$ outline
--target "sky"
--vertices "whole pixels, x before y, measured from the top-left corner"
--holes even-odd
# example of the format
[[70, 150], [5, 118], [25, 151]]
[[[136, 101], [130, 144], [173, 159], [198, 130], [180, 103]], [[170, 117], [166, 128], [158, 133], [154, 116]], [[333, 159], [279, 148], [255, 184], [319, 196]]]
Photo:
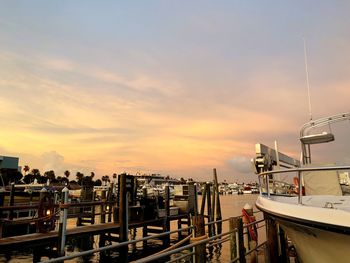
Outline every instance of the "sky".
[[[256, 180], [249, 160], [255, 156], [254, 144], [260, 142], [272, 147], [277, 139], [279, 150], [296, 158], [300, 157], [299, 130], [301, 125], [309, 120], [303, 37], [306, 41], [312, 110], [313, 119], [349, 111], [350, 79], [350, 3], [346, 1], [108, 1], [13, 1], [0, 2], [0, 155], [19, 156], [21, 165], [28, 165], [43, 172], [52, 169], [60, 176], [67, 168], [73, 174], [78, 171], [88, 174], [93, 170], [98, 177], [115, 173], [151, 173], [203, 180], [211, 180], [213, 167], [217, 169], [219, 180], [247, 182]], [[343, 161], [350, 160], [345, 147], [333, 148], [335, 157]]]

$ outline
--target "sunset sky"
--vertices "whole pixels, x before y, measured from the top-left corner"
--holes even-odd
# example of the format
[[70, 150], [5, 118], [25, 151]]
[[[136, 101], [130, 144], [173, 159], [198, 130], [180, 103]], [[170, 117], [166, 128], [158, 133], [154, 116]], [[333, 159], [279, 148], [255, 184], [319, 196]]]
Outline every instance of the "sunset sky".
[[[45, 171], [54, 169], [59, 176], [67, 169], [74, 173], [78, 170], [87, 174], [94, 170], [96, 177], [116, 173], [152, 173], [203, 180], [212, 179], [212, 168], [217, 167], [219, 180], [255, 181], [249, 161], [254, 155], [254, 146], [258, 141], [271, 146], [278, 140], [280, 150], [298, 159], [300, 154], [298, 138], [299, 129], [309, 118], [305, 71], [303, 37], [307, 43], [311, 93], [312, 113], [314, 119], [350, 110], [350, 2], [343, 1], [97, 1], [19, 1], [12, 0], [0, 3], [0, 139], [0, 155], [18, 156], [21, 164]], [[335, 154], [343, 161], [350, 160], [338, 147]]]

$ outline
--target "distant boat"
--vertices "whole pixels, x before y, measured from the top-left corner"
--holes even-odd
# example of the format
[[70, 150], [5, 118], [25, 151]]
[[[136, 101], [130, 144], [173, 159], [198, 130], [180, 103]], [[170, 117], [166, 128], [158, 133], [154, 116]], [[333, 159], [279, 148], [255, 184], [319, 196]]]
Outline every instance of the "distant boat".
[[253, 192], [251, 187], [249, 186], [245, 186], [243, 189], [243, 194], [252, 194]]
[[[344, 194], [340, 185], [338, 176], [339, 172], [348, 173], [350, 166], [335, 166], [331, 165], [321, 166], [311, 165], [311, 145], [333, 141], [335, 136], [331, 133], [311, 134], [312, 129], [330, 125], [335, 122], [350, 120], [350, 113], [344, 113], [306, 123], [301, 130], [300, 137], [302, 148], [303, 166], [300, 162], [262, 144], [256, 144], [256, 157], [254, 161], [256, 171], [259, 175], [260, 189], [260, 195], [255, 204], [266, 216], [279, 224], [291, 240], [295, 247], [299, 261], [304, 263], [349, 262], [350, 257], [349, 245], [350, 241], [350, 196]], [[291, 187], [290, 183], [281, 184], [279, 176], [283, 171], [283, 177], [294, 176], [295, 185]], [[288, 169], [273, 170], [277, 163]]]

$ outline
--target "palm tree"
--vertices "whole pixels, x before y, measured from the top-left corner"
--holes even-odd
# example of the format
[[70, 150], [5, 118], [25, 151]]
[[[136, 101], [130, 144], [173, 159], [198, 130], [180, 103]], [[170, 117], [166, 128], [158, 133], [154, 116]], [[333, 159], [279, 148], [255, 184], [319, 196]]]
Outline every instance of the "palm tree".
[[70, 175], [70, 171], [68, 170], [67, 169], [64, 173], [64, 175], [66, 176], [67, 180]]
[[31, 175], [31, 181], [33, 180], [34, 182], [35, 178], [38, 182], [40, 180], [41, 174], [39, 169], [35, 168], [33, 169], [32, 169], [31, 173], [32, 177]]
[[55, 174], [53, 170], [49, 170], [51, 171], [47, 171], [44, 173], [44, 177], [46, 177], [49, 182], [52, 182], [55, 178]]
[[27, 165], [25, 165], [23, 169], [25, 174], [26, 176], [29, 171], [30, 171], [30, 167]]
[[84, 177], [84, 174], [80, 172], [78, 172], [76, 173], [76, 177], [77, 179], [79, 184], [81, 184], [82, 181]]

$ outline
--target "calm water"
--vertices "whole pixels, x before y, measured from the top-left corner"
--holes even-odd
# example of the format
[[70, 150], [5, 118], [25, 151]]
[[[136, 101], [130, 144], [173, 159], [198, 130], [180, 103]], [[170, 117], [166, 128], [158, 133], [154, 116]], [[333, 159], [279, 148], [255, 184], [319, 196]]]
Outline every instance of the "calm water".
[[[222, 195], [220, 197], [222, 214], [222, 218], [225, 219], [230, 217], [237, 216], [241, 215], [241, 211], [244, 205], [247, 203], [254, 207], [254, 211], [256, 209], [254, 205], [256, 199], [258, 195]], [[225, 242], [220, 250], [217, 246], [214, 250], [214, 254], [211, 262], [229, 262], [229, 248], [228, 250], [229, 243]], [[32, 255], [27, 254], [24, 252], [15, 254], [11, 259], [7, 261], [4, 255], [0, 255], [0, 262], [32, 262]], [[265, 234], [262, 228], [259, 231], [259, 243], [265, 240]], [[99, 262], [99, 256], [95, 256], [91, 258], [86, 262]], [[92, 243], [93, 248], [98, 248], [98, 237], [95, 237], [93, 245]], [[228, 231], [228, 222], [223, 222], [223, 232]], [[68, 228], [72, 228], [75, 227], [75, 219], [69, 222]], [[176, 229], [177, 225], [177, 221], [173, 221], [171, 227], [172, 230]], [[65, 262], [83, 262], [83, 259], [75, 259]], [[142, 236], [142, 231], [140, 230], [137, 232], [137, 236]], [[67, 255], [76, 252], [77, 248], [76, 247], [74, 252], [70, 251], [67, 251]], [[262, 218], [262, 213], [257, 214], [257, 219]], [[201, 200], [201, 195], [198, 201], [200, 208]], [[141, 241], [137, 247], [141, 247], [142, 245]], [[76, 242], [77, 247], [79, 242]], [[42, 258], [43, 261], [46, 258]], [[86, 244], [86, 240], [84, 243]]]

